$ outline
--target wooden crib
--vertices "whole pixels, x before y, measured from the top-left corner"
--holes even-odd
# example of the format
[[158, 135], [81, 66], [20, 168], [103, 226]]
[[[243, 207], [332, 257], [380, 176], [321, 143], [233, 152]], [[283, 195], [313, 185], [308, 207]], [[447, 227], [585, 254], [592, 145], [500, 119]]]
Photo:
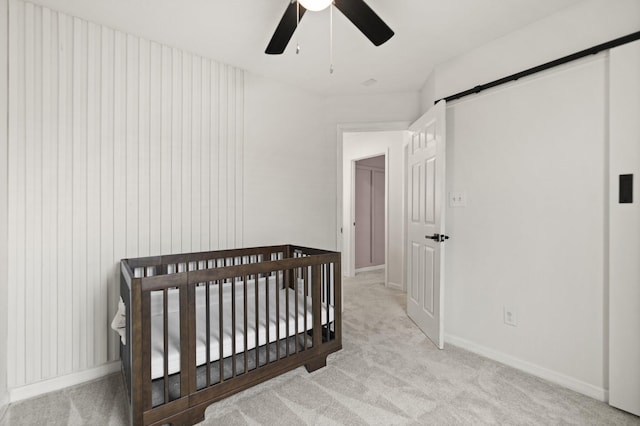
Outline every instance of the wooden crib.
[[129, 394], [131, 424], [137, 425], [191, 425], [204, 420], [204, 410], [212, 403], [256, 384], [303, 365], [311, 372], [326, 365], [326, 356], [341, 349], [341, 270], [339, 253], [290, 245], [284, 245], [121, 260], [121, 293], [127, 317], [125, 339], [120, 348], [123, 374]]

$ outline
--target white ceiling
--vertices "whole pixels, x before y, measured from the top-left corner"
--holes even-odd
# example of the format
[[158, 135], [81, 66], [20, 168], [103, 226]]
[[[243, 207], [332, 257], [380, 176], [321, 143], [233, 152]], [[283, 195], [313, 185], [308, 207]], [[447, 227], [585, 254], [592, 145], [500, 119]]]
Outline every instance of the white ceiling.
[[[34, 0], [38, 4], [155, 41], [186, 50], [306, 89], [325, 94], [346, 94], [415, 91], [420, 89], [428, 75], [436, 65], [583, 0], [366, 0], [373, 10], [396, 32], [395, 36], [384, 45], [375, 48], [338, 10], [334, 11], [334, 73], [329, 75], [329, 10], [306, 14], [283, 55], [268, 56], [263, 52], [287, 5], [289, 0]], [[362, 82], [372, 78], [378, 81], [373, 86], [363, 86]], [[301, 47], [300, 55], [295, 54], [296, 36]]]

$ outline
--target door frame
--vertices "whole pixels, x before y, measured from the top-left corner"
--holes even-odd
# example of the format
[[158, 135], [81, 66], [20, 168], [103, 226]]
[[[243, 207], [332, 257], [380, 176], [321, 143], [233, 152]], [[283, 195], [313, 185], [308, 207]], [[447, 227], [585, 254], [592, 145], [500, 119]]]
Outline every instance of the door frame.
[[[353, 219], [346, 223], [344, 217], [354, 218], [355, 210], [354, 188], [355, 184], [355, 161], [380, 155], [385, 155], [385, 286], [389, 286], [388, 273], [388, 247], [389, 243], [388, 228], [388, 211], [389, 153], [376, 148], [365, 150], [356, 158], [344, 158], [344, 133], [353, 133], [395, 131], [406, 131], [411, 123], [407, 122], [387, 122], [385, 123], [361, 123], [337, 124], [337, 195], [336, 206], [337, 210], [336, 243], [337, 250], [342, 252], [343, 275], [351, 277], [355, 275], [355, 240], [352, 233], [353, 227], [344, 225], [353, 223]], [[350, 195], [349, 205], [344, 205], [345, 195]], [[402, 288], [405, 287], [403, 270]], [[342, 175], [349, 173], [348, 178]], [[345, 187], [345, 183], [349, 183], [349, 187]]]

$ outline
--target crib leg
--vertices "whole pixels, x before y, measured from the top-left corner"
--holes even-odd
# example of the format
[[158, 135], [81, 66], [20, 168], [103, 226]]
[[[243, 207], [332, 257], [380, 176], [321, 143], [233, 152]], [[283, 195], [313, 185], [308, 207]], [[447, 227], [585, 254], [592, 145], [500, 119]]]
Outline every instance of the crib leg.
[[323, 357], [319, 357], [315, 358], [305, 365], [306, 370], [310, 373], [319, 369], [326, 366], [326, 356], [321, 356]]
[[206, 419], [204, 415], [206, 410], [211, 403], [211, 402], [192, 407], [191, 407], [186, 410], [172, 416], [163, 419], [157, 423], [151, 424], [154, 426], [158, 425], [183, 426], [188, 426], [197, 424], [202, 422]]

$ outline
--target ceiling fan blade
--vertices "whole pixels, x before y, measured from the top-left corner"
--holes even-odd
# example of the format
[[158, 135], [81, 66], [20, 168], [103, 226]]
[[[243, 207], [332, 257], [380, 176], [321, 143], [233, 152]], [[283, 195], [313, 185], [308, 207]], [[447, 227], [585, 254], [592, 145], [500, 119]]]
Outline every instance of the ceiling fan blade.
[[388, 25], [362, 0], [334, 0], [335, 6], [363, 33], [374, 45], [379, 46], [384, 43], [392, 37], [394, 33]]
[[[271, 39], [265, 51], [266, 54], [282, 54], [296, 29], [298, 21], [297, 1], [291, 1], [288, 6]], [[306, 10], [301, 4], [299, 7], [299, 19], [301, 20]]]

